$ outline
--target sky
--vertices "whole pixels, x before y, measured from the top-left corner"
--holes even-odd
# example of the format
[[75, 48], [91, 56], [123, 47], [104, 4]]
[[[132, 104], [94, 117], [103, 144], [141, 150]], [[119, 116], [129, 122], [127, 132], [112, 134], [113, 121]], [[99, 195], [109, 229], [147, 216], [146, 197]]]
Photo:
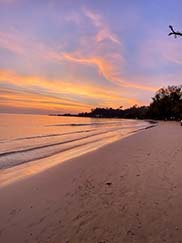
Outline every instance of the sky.
[[136, 105], [148, 105], [158, 89], [170, 85], [180, 85], [182, 80], [182, 38], [174, 38], [167, 35], [170, 31], [168, 26], [172, 24], [175, 30], [182, 30], [182, 19], [181, 14], [182, 0], [155, 0], [151, 1], [141, 0], [0, 0], [0, 112], [45, 114], [54, 113], [75, 113], [87, 111], [96, 107], [109, 107], [118, 108], [122, 106], [126, 108]]

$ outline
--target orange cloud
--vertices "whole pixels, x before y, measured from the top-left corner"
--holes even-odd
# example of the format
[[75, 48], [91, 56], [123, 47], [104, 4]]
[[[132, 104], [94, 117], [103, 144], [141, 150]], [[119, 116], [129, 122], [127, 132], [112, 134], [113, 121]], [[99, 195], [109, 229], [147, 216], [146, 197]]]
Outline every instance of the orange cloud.
[[74, 82], [65, 81], [59, 80], [49, 80], [41, 77], [33, 76], [25, 76], [19, 75], [12, 71], [6, 70], [0, 70], [0, 82], [6, 81], [7, 82], [11, 84], [13, 84], [17, 86], [26, 88], [29, 87], [34, 87], [47, 89], [49, 92], [61, 94], [67, 94], [71, 95], [72, 94], [76, 94], [80, 96], [92, 97], [98, 97], [98, 92], [100, 92], [101, 92], [100, 96], [100, 97], [104, 96], [105, 98], [104, 92], [102, 92], [102, 87], [99, 88], [94, 86], [82, 83], [81, 85], [74, 84]]
[[[85, 107], [85, 103], [91, 107], [98, 105], [118, 106], [119, 105], [129, 106], [140, 102], [134, 99], [130, 99], [132, 95], [131, 91], [145, 91], [152, 92], [157, 90], [159, 88], [153, 86], [140, 84], [140, 80], [136, 83], [122, 77], [122, 70], [124, 69], [125, 59], [123, 54], [122, 43], [116, 35], [114, 34], [101, 16], [87, 9], [84, 9], [84, 14], [93, 24], [96, 28], [96, 34], [84, 35], [78, 40], [79, 43], [74, 52], [66, 52], [63, 47], [58, 51], [51, 47], [37, 41], [25, 37], [16, 33], [9, 34], [0, 32], [0, 47], [5, 48], [19, 55], [26, 55], [31, 58], [33, 55], [36, 59], [41, 58], [47, 61], [52, 61], [60, 64], [65, 63], [69, 68], [69, 63], [85, 65], [95, 67], [99, 74], [103, 76], [105, 80], [105, 87], [97, 85], [89, 85], [86, 81], [88, 77], [81, 78], [80, 85], [75, 84], [74, 80], [47, 79], [42, 77], [32, 75], [28, 76], [24, 76], [8, 70], [0, 70], [0, 83], [5, 81], [15, 86], [19, 89], [24, 89], [28, 92], [33, 92], [36, 90], [46, 90], [46, 92], [61, 99], [68, 96], [71, 102], [80, 102], [83, 107]], [[112, 83], [112, 91], [106, 88], [109, 82]]]
[[[123, 57], [119, 54], [114, 51], [110, 51], [108, 47], [104, 45], [101, 46], [101, 51], [99, 50], [97, 45], [97, 41], [93, 43], [92, 39], [87, 41], [87, 45], [82, 47], [77, 51], [72, 53], [58, 52], [52, 49], [47, 47], [42, 43], [31, 41], [25, 40], [22, 38], [17, 38], [17, 35], [0, 32], [0, 47], [6, 48], [15, 53], [21, 55], [28, 54], [29, 49], [31, 49], [31, 54], [43, 59], [60, 63], [71, 62], [77, 63], [85, 65], [89, 65], [97, 67], [100, 74], [108, 81], [112, 82], [118, 86], [142, 90], [151, 91], [155, 91], [158, 87], [136, 84], [123, 79], [121, 73], [121, 69], [125, 61]], [[95, 25], [102, 26], [102, 20], [100, 16], [94, 14], [90, 11], [86, 10], [86, 14], [95, 22]], [[92, 53], [88, 54], [82, 54], [80, 50], [85, 50], [87, 50], [88, 46], [93, 46]], [[26, 81], [27, 83], [34, 82], [36, 86], [38, 82], [39, 83], [37, 78], [31, 77], [30, 81], [27, 77]], [[98, 38], [102, 39], [102, 34], [104, 34], [105, 29], [103, 28], [98, 34]], [[53, 85], [49, 82], [46, 86], [51, 88]], [[63, 85], [65, 86], [65, 82]]]
[[33, 109], [46, 110], [52, 112], [62, 112], [66, 111], [77, 112], [83, 111], [91, 109], [91, 106], [83, 104], [78, 102], [70, 101], [66, 99], [63, 99], [49, 96], [40, 94], [37, 94], [25, 92], [20, 92], [11, 90], [0, 89], [0, 104], [3, 106], [7, 106], [16, 108], [20, 108]]
[[116, 82], [120, 85], [128, 88], [137, 89], [147, 91], [154, 92], [159, 89], [159, 86], [153, 86], [140, 84], [132, 83], [125, 81], [124, 81], [120, 78], [115, 78], [115, 82]]
[[[94, 106], [90, 105], [86, 105], [81, 103], [70, 101], [64, 99], [46, 96], [38, 94], [32, 94], [15, 92], [11, 92], [11, 93], [7, 94], [9, 95], [1, 93], [0, 105], [1, 104], [12, 105], [12, 101], [13, 102], [13, 106], [19, 107], [34, 108], [44, 109], [52, 111], [58, 111], [59, 109], [75, 111], [76, 112], [87, 111], [94, 107]], [[122, 102], [123, 101], [127, 102], [128, 105], [132, 105], [138, 103], [138, 101], [133, 99], [129, 100], [131, 99], [122, 98]], [[112, 106], [117, 107], [118, 107], [118, 99], [114, 100], [114, 98], [111, 98], [112, 102]], [[107, 100], [105, 100], [102, 104], [102, 106], [106, 107], [107, 106], [111, 106], [111, 102]], [[1, 89], [0, 92], [2, 92]]]
[[[73, 112], [87, 111], [96, 106], [110, 106], [117, 107], [123, 105], [127, 107], [135, 103], [139, 104], [138, 100], [127, 98], [122, 93], [115, 90], [106, 90], [99, 86], [94, 86], [82, 83], [80, 86], [72, 82], [57, 80], [49, 80], [41, 77], [29, 76], [23, 76], [11, 71], [5, 70], [0, 70], [0, 84], [8, 83], [8, 87], [12, 87], [10, 86], [13, 85], [19, 90], [25, 90], [20, 92], [14, 91], [6, 92], [11, 89], [4, 90], [0, 89], [1, 97], [1, 105], [3, 102], [6, 104], [18, 107], [24, 107], [31, 108], [36, 107], [52, 111], [65, 110]], [[42, 88], [45, 92], [46, 89], [46, 94], [41, 92]], [[37, 93], [38, 90], [41, 93]], [[64, 97], [69, 97], [68, 99]]]
[[82, 64], [86, 64], [93, 65], [97, 67], [100, 73], [101, 74], [107, 79], [111, 79], [111, 78], [115, 73], [116, 72], [115, 68], [111, 63], [107, 62], [104, 58], [95, 56], [93, 57], [83, 58], [85, 57], [76, 57], [76, 56], [71, 54], [65, 53], [64, 56], [65, 59], [70, 61]]
[[41, 58], [47, 60], [54, 60], [61, 61], [60, 54], [58, 56], [58, 52], [52, 49], [48, 46], [41, 42], [37, 40], [25, 37], [22, 33], [16, 30], [15, 30], [10, 33], [6, 32], [0, 32], [0, 48], [5, 49], [7, 49], [16, 55], [32, 57]]
[[102, 57], [94, 57], [86, 58], [79, 56], [78, 58], [76, 55], [72, 54], [66, 54], [65, 52], [64, 57], [64, 58], [73, 62], [75, 62], [83, 64], [95, 65], [98, 69], [101, 74], [109, 81], [114, 82], [114, 84], [125, 87], [142, 90], [149, 91], [155, 91], [160, 87], [149, 86], [141, 84], [132, 83], [128, 81], [124, 81], [120, 76], [118, 69], [118, 67], [114, 64], [113, 64]]

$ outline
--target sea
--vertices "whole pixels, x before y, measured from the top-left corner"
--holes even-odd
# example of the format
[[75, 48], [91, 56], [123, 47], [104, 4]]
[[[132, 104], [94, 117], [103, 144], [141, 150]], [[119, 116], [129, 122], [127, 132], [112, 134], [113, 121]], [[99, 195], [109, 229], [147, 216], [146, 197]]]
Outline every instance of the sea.
[[97, 149], [108, 144], [123, 138], [140, 130], [150, 126], [149, 122], [141, 120], [119, 119], [86, 118], [82, 117], [49, 116], [47, 115], [5, 114], [0, 114], [0, 170], [6, 170], [13, 167], [17, 167], [23, 164], [36, 163], [51, 163], [56, 155], [57, 161], [63, 162], [71, 158], [77, 157], [81, 155]]

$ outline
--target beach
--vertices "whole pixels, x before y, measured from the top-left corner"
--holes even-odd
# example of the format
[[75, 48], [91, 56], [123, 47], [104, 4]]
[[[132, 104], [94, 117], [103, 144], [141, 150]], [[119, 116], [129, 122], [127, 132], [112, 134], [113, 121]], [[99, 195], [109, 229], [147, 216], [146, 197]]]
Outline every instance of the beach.
[[91, 152], [56, 165], [51, 168], [16, 181], [0, 188], [0, 242], [5, 243], [17, 242], [22, 243], [80, 243], [152, 243], [171, 242], [178, 243], [182, 242], [182, 166], [181, 162], [182, 154], [182, 129], [178, 122], [159, 122], [157, 126], [142, 130], [132, 135]]

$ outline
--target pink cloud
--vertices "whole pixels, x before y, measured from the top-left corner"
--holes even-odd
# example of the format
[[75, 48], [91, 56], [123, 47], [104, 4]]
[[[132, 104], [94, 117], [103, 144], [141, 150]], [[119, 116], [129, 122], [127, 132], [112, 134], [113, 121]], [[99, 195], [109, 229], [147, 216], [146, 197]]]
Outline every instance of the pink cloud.
[[113, 33], [105, 22], [103, 18], [98, 14], [86, 8], [83, 8], [83, 11], [85, 15], [86, 16], [90, 19], [97, 29], [96, 40], [98, 42], [100, 42], [104, 40], [109, 40], [115, 43], [120, 45], [121, 43], [121, 42], [117, 36]]
[[151, 34], [148, 38], [143, 41], [142, 46], [140, 50], [139, 57], [139, 59], [142, 65], [147, 68], [155, 68], [161, 65], [165, 65], [171, 63], [178, 64], [182, 64], [181, 45], [181, 40], [179, 39], [173, 39], [169, 38], [166, 34], [167, 33], [163, 34], [156, 32], [154, 36]]
[[0, 32], [0, 48], [4, 48], [9, 50], [17, 54], [22, 54], [24, 53], [24, 49], [20, 40], [19, 40], [13, 35], [8, 33], [2, 32]]

